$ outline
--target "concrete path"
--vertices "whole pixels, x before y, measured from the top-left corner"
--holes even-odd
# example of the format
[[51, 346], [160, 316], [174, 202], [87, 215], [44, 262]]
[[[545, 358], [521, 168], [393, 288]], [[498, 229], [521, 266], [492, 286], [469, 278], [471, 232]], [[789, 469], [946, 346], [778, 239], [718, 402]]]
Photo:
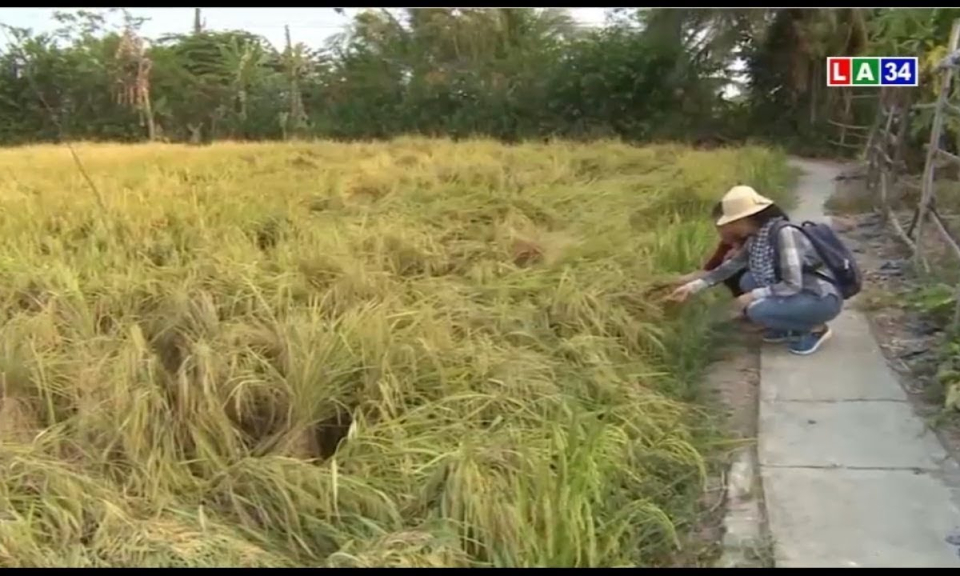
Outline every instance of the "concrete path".
[[[847, 309], [831, 324], [835, 335], [816, 355], [800, 357], [789, 354], [782, 345], [765, 345], [761, 357], [761, 382], [758, 455], [776, 567], [960, 567], [958, 548], [945, 540], [960, 527], [960, 469], [914, 411], [893, 372], [888, 367], [863, 314], [848, 302]], [[792, 213], [793, 220], [824, 220], [823, 203], [833, 192], [839, 165], [797, 160], [793, 163], [805, 171], [798, 185], [799, 206]]]

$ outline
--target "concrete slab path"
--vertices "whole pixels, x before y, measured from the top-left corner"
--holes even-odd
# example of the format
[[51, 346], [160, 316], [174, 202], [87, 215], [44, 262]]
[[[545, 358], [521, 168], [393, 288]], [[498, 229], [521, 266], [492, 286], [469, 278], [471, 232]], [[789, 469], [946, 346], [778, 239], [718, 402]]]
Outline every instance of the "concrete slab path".
[[[947, 454], [938, 440], [914, 411], [892, 370], [888, 367], [863, 314], [849, 301], [842, 315], [831, 324], [835, 335], [818, 353], [804, 358], [789, 354], [783, 345], [765, 345], [761, 355], [761, 382], [758, 455], [776, 567], [960, 567], [960, 550], [946, 540], [960, 528], [960, 468]], [[793, 220], [826, 220], [822, 206], [836, 188], [834, 178], [842, 168], [834, 163], [793, 160], [803, 172], [797, 189], [799, 204], [792, 214]]]

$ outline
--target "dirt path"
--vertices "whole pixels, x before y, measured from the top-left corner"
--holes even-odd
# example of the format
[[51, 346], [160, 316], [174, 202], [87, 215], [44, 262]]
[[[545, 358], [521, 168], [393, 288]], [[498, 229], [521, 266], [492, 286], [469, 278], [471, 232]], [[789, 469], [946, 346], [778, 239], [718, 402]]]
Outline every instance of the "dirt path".
[[[956, 532], [960, 524], [960, 469], [912, 407], [902, 387], [882, 355], [865, 316], [850, 302], [833, 325], [834, 337], [820, 352], [807, 358], [788, 354], [783, 346], [767, 345], [762, 349], [758, 441], [758, 459], [775, 562], [778, 567], [960, 567]], [[795, 220], [824, 219], [823, 204], [832, 193], [841, 166], [832, 163], [795, 160], [804, 173], [798, 184], [798, 207], [792, 212]]]

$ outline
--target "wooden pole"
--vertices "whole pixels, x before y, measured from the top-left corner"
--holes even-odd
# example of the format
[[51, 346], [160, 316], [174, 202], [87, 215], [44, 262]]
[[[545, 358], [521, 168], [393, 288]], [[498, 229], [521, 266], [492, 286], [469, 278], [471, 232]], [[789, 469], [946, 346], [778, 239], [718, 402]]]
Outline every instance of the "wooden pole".
[[284, 54], [284, 64], [289, 84], [289, 108], [286, 120], [288, 137], [297, 135], [299, 131], [303, 126], [305, 119], [304, 107], [299, 83], [299, 79], [302, 67], [302, 56], [298, 45], [294, 46], [290, 32], [289, 25], [285, 25], [285, 34], [286, 46]]
[[895, 151], [893, 157], [898, 169], [904, 161], [905, 144], [908, 134], [910, 119], [910, 103], [911, 99], [909, 95], [902, 99], [899, 110], [900, 114], [897, 134], [895, 144]]
[[[916, 222], [916, 250], [914, 254], [915, 262], [923, 264], [925, 270], [929, 270], [922, 254], [923, 229], [928, 210], [935, 193], [935, 167], [943, 126], [945, 107], [950, 91], [954, 72], [953, 68], [949, 67], [942, 72], [942, 84], [935, 108], [922, 181], [921, 197]], [[954, 21], [948, 45], [947, 53], [951, 54], [956, 51], [960, 42], [960, 19]]]
[[882, 214], [887, 215], [889, 207], [887, 197], [887, 192], [888, 176], [890, 169], [887, 152], [889, 140], [889, 134], [891, 130], [896, 111], [892, 106], [887, 115], [881, 138], [878, 138], [875, 144], [874, 160], [878, 168], [880, 179], [879, 183]]
[[[866, 140], [866, 145], [864, 151], [865, 158], [869, 160], [875, 139], [877, 138], [882, 122], [884, 108], [883, 104], [884, 100], [883, 95], [883, 90], [882, 87], [877, 99], [877, 111], [874, 120], [871, 124]], [[859, 95], [852, 95], [851, 98], [852, 99]]]

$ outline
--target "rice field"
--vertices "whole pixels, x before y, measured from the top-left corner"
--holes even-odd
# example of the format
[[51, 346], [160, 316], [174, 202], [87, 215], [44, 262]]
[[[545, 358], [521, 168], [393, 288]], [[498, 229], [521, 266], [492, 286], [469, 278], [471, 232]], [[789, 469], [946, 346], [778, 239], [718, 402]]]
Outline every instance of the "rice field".
[[655, 281], [698, 265], [716, 240], [708, 209], [730, 186], [743, 181], [776, 198], [789, 177], [784, 156], [759, 147], [700, 152], [672, 144], [638, 148], [615, 142], [584, 144], [557, 142], [511, 146], [480, 140], [460, 142], [411, 138], [382, 143], [217, 144], [210, 146], [84, 144], [76, 147], [95, 192], [63, 146], [0, 149], [0, 566], [653, 566], [669, 562], [704, 478], [706, 441], [696, 381], [710, 344], [706, 300], [682, 311], [668, 308], [648, 291]]

